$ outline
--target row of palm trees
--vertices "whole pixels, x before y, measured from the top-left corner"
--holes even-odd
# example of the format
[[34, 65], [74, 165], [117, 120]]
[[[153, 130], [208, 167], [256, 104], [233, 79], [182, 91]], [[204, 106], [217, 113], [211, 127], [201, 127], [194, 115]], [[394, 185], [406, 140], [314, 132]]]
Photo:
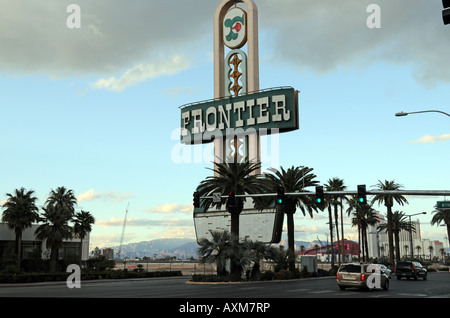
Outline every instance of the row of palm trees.
[[[50, 251], [50, 272], [57, 272], [58, 252], [64, 240], [68, 240], [77, 237], [81, 239], [80, 250], [80, 266], [81, 264], [81, 255], [82, 241], [91, 230], [95, 220], [91, 213], [86, 211], [75, 212], [75, 208], [77, 201], [73, 191], [62, 186], [50, 192], [49, 196], [42, 209], [44, 211], [39, 215], [39, 209], [36, 203], [37, 199], [34, 195], [34, 190], [27, 190], [23, 187], [15, 190], [14, 194], [7, 194], [8, 198], [3, 206], [2, 222], [7, 223], [8, 227], [15, 232], [15, 250], [17, 257], [17, 262], [19, 270], [22, 257], [22, 234], [25, 229], [30, 227], [35, 223], [40, 223], [35, 232], [35, 237], [39, 240], [46, 241], [46, 246]], [[72, 227], [69, 222], [73, 223]]]
[[[352, 196], [335, 195], [327, 196], [324, 203], [320, 204], [316, 203], [313, 196], [288, 196], [283, 204], [276, 208], [281, 208], [287, 217], [288, 237], [288, 249], [294, 253], [294, 214], [298, 208], [304, 215], [308, 214], [312, 218], [314, 213], [328, 209], [328, 221], [332, 247], [335, 233], [338, 244], [338, 262], [345, 260], [343, 219], [343, 214], [344, 201], [348, 206], [347, 215], [352, 215], [352, 225], [358, 227], [358, 234], [359, 246], [362, 246], [363, 258], [366, 259], [368, 254], [367, 235], [367, 226], [376, 225], [379, 220], [376, 211], [373, 207], [374, 203], [383, 204], [387, 209], [387, 223], [378, 229], [387, 232], [389, 248], [389, 262], [393, 264], [401, 258], [398, 248], [398, 234], [401, 229], [412, 230], [408, 222], [404, 222], [405, 214], [401, 212], [391, 212], [394, 202], [403, 205], [409, 203], [403, 195], [390, 192], [385, 194], [376, 194], [367, 205], [358, 204], [356, 195]], [[200, 197], [212, 197], [213, 193], [221, 192], [222, 202], [215, 202], [211, 199], [206, 198], [201, 201], [201, 205], [206, 209], [212, 206], [220, 209], [224, 204], [231, 215], [231, 238], [238, 241], [239, 233], [239, 216], [242, 211], [245, 197], [237, 197], [234, 205], [230, 206], [226, 199], [229, 193], [233, 192], [237, 195], [248, 195], [266, 193], [276, 193], [280, 187], [287, 193], [312, 191], [305, 190], [319, 184], [313, 169], [305, 166], [291, 167], [287, 169], [280, 167], [280, 171], [269, 167], [269, 172], [261, 175], [254, 173], [260, 169], [260, 163], [244, 162], [246, 163], [215, 163], [213, 170], [214, 174], [201, 182], [197, 189]], [[275, 197], [260, 197], [256, 196], [252, 198], [255, 208], [261, 210], [276, 205]], [[435, 210], [436, 214], [433, 218], [432, 224], [441, 223], [447, 224], [447, 229], [450, 235], [450, 210]], [[331, 178], [324, 185], [325, 191], [342, 191], [346, 190], [343, 179], [337, 178]], [[393, 181], [380, 181], [373, 187], [377, 190], [392, 191], [401, 190], [403, 186]], [[332, 266], [334, 266], [334, 249], [332, 248]], [[395, 245], [398, 250], [394, 251], [394, 239], [397, 243]], [[290, 269], [295, 268], [293, 261], [290, 265]]]

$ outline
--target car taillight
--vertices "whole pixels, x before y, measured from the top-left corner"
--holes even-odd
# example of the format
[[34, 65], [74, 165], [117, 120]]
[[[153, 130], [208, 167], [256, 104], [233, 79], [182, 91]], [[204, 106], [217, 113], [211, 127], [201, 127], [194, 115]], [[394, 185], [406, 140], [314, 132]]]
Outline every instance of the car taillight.
[[360, 280], [363, 281], [365, 280], [365, 275], [363, 274], [361, 274]]
[[339, 273], [337, 273], [337, 279], [339, 279]]

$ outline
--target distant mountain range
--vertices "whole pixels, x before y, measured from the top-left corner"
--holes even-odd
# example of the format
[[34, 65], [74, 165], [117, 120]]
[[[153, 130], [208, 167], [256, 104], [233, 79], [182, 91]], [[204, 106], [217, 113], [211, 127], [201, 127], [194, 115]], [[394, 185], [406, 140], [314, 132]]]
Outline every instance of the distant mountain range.
[[[195, 239], [173, 238], [168, 239], [158, 239], [136, 243], [127, 244], [122, 246], [122, 259], [125, 255], [128, 258], [136, 258], [134, 257], [142, 258], [145, 256], [152, 258], [163, 258], [167, 256], [175, 257], [179, 259], [187, 259], [191, 257], [196, 258], [198, 257], [197, 251], [199, 246]], [[295, 241], [296, 250], [300, 250], [301, 245], [306, 249], [312, 248], [314, 245], [319, 243], [315, 241], [311, 242], [303, 241]], [[287, 246], [288, 245], [287, 240], [283, 240], [278, 244], [273, 244], [277, 246], [280, 245]], [[116, 246], [111, 248], [113, 248], [115, 253], [117, 253], [120, 247]]]

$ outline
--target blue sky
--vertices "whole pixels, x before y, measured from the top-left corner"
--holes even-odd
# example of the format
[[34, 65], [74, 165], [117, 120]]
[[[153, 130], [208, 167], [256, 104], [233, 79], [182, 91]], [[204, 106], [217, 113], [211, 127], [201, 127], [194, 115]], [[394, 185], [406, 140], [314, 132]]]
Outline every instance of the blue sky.
[[[50, 1], [3, 0], [0, 15], [0, 135], [1, 163], [0, 202], [17, 188], [34, 189], [42, 206], [50, 191], [61, 185], [73, 190], [78, 198], [78, 209], [90, 211], [96, 219], [91, 236], [91, 248], [118, 245], [126, 209], [129, 203], [128, 219], [124, 243], [172, 237], [195, 237], [192, 214], [192, 193], [200, 181], [210, 175], [211, 163], [206, 155], [198, 163], [192, 154], [190, 162], [178, 162], [180, 150], [176, 133], [180, 122], [180, 105], [213, 98], [213, 16], [219, 1], [203, 0], [136, 0], [131, 3], [122, 0], [98, 1]], [[365, 183], [369, 189], [380, 180], [394, 180], [409, 190], [450, 190], [448, 162], [450, 155], [450, 117], [434, 113], [395, 118], [395, 112], [434, 109], [450, 112], [450, 59], [450, 28], [441, 22], [441, 1], [409, 0], [339, 1], [254, 0], [259, 9], [260, 44], [260, 88], [291, 86], [300, 91], [299, 104], [300, 130], [276, 136], [280, 147], [262, 166], [287, 167], [305, 165], [313, 168], [321, 184], [334, 177], [342, 178], [350, 191]], [[435, 202], [443, 197], [408, 197], [409, 205], [393, 207], [408, 214], [427, 211], [428, 215], [420, 216], [422, 237], [444, 241], [445, 228], [428, 225]], [[313, 220], [296, 213], [296, 240], [326, 239], [326, 213], [316, 214]], [[69, 29], [66, 24], [67, 5], [77, 3], [81, 10], [81, 28]], [[365, 23], [370, 14], [366, 10], [370, 3], [377, 3], [381, 10], [381, 28], [369, 29]], [[347, 226], [346, 236], [356, 239], [355, 230]], [[207, 153], [210, 146], [201, 148]]]

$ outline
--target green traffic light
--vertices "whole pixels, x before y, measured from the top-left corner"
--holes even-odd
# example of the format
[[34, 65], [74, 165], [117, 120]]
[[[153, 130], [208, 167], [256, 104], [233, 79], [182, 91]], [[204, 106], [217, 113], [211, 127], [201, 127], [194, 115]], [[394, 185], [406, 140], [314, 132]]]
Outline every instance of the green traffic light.
[[317, 198], [316, 201], [317, 203], [321, 203], [322, 202], [321, 198]]
[[281, 204], [282, 204], [283, 200], [282, 199], [278, 199], [278, 203]]

